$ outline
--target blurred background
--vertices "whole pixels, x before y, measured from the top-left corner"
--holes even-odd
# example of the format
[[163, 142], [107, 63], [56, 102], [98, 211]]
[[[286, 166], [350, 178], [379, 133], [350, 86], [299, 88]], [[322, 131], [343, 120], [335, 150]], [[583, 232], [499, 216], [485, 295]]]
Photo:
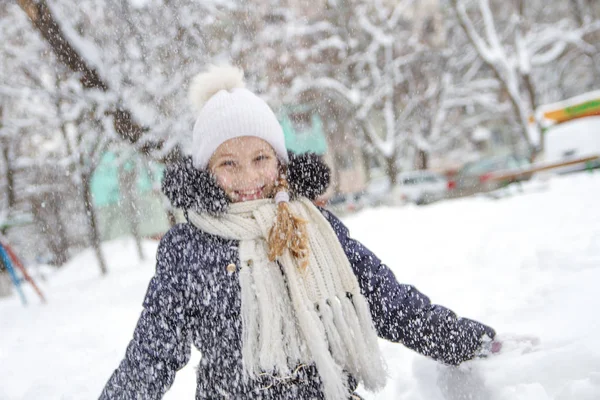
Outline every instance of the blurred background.
[[[600, 166], [600, 6], [597, 0], [267, 0], [19, 0], [0, 3], [0, 298], [19, 299], [17, 288], [29, 280], [52, 297], [51, 277], [66, 266], [94, 271], [79, 280], [75, 272], [58, 288], [77, 287], [77, 296], [89, 289], [90, 280], [119, 271], [124, 291], [140, 277], [121, 274], [124, 266], [140, 263], [148, 267], [120, 333], [126, 340], [138, 313], [146, 283], [152, 273], [156, 240], [182, 217], [159, 192], [164, 166], [186, 154], [194, 118], [186, 96], [190, 78], [212, 63], [232, 63], [244, 69], [248, 85], [268, 102], [279, 116], [290, 151], [318, 153], [333, 170], [331, 186], [319, 203], [350, 219], [358, 212], [385, 225], [386, 221], [369, 214], [373, 209], [394, 210], [454, 206], [432, 209], [425, 219], [433, 224], [455, 215], [454, 230], [441, 229], [440, 243], [471, 226], [470, 235], [475, 235], [474, 214], [491, 224], [498, 215], [470, 213], [476, 203], [460, 203], [464, 198], [498, 200], [547, 189], [545, 182], [559, 175], [579, 177], [556, 198], [573, 199], [551, 210], [577, 210], [590, 182], [580, 180]], [[542, 197], [523, 206], [522, 217], [551, 197]], [[107, 374], [124, 349], [121, 345], [105, 364]], [[504, 230], [519, 230], [519, 221]], [[32, 291], [26, 296], [30, 304], [36, 298]], [[102, 375], [94, 388], [101, 388]]]
[[[269, 102], [280, 118], [290, 151], [320, 153], [333, 170], [333, 183], [323, 201], [341, 213], [379, 204], [424, 203], [486, 191], [530, 176], [525, 174], [494, 181], [490, 173], [528, 167], [532, 163], [600, 153], [597, 138], [592, 150], [586, 137], [556, 145], [550, 126], [578, 116], [599, 114], [600, 62], [600, 2], [588, 0], [554, 1], [389, 1], [327, 0], [193, 1], [139, 0], [47, 1], [22, 0], [0, 4], [1, 30], [0, 142], [1, 160], [0, 224], [3, 234], [26, 261], [62, 266], [76, 250], [95, 245], [101, 264], [105, 264], [98, 243], [124, 235], [153, 238], [164, 233], [177, 218], [158, 190], [164, 165], [184, 153], [194, 119], [185, 95], [190, 78], [211, 63], [231, 62], [243, 68], [250, 86]], [[548, 118], [548, 112], [567, 108], [563, 120]], [[582, 95], [572, 103], [546, 106]], [[582, 108], [573, 116], [568, 108]]]

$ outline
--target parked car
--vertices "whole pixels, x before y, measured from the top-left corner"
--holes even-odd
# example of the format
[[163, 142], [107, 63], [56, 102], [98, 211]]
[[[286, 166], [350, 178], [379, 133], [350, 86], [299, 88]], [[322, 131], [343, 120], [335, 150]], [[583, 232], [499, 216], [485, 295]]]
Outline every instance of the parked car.
[[405, 202], [411, 202], [419, 205], [424, 204], [428, 204], [445, 198], [448, 190], [448, 181], [444, 176], [434, 172], [422, 170], [423, 171], [415, 171], [400, 173], [398, 176], [398, 182], [393, 192], [395, 196]]
[[[487, 192], [504, 186], [513, 181], [504, 181], [492, 179], [495, 173], [516, 171], [530, 167], [530, 161], [525, 157], [511, 154], [509, 155], [482, 159], [478, 161], [466, 163], [459, 171], [453, 180], [449, 182], [448, 186], [450, 190], [451, 197], [456, 197], [469, 195], [480, 192]], [[517, 180], [527, 180], [531, 176], [525, 175]]]
[[366, 187], [365, 192], [365, 203], [369, 206], [377, 206], [389, 203], [389, 198], [391, 197], [390, 180], [388, 176], [384, 175], [379, 175], [370, 179]]
[[371, 180], [368, 185], [366, 191], [366, 196], [369, 205], [393, 204], [395, 205], [404, 204], [408, 202], [418, 204], [427, 204], [442, 199], [446, 196], [448, 185], [447, 179], [443, 176], [434, 172], [422, 170], [424, 171], [416, 171], [404, 172], [397, 175], [397, 183], [394, 188], [391, 188], [390, 181], [387, 176], [380, 176]]
[[364, 204], [363, 195], [364, 197], [364, 192], [358, 192], [354, 193], [340, 193], [335, 195], [328, 199], [325, 206], [335, 213], [342, 215], [345, 214], [355, 212], [363, 208]]

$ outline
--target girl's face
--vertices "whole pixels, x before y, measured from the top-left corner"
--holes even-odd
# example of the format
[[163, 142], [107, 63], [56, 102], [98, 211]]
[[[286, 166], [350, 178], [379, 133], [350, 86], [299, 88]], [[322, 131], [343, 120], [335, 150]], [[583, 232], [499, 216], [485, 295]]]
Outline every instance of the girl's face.
[[278, 173], [279, 162], [273, 149], [266, 141], [256, 137], [244, 136], [228, 140], [221, 144], [216, 150], [209, 161], [208, 168], [216, 178], [218, 183], [224, 190], [232, 202], [239, 202], [272, 197]]

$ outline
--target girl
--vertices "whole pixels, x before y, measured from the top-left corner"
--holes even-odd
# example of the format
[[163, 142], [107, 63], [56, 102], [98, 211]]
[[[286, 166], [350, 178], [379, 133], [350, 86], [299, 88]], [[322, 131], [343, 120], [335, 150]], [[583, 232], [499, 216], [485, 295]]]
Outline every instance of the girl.
[[372, 391], [385, 386], [386, 374], [376, 337], [400, 343], [424, 355], [454, 366], [486, 352], [495, 334], [491, 328], [471, 320], [458, 318], [450, 310], [430, 303], [429, 299], [411, 286], [399, 284], [390, 270], [370, 251], [350, 236], [346, 227], [333, 215], [310, 202], [325, 191], [329, 182], [329, 170], [315, 155], [288, 156], [280, 124], [267, 104], [244, 87], [242, 71], [232, 67], [214, 67], [195, 78], [189, 95], [198, 109], [191, 149], [191, 157], [167, 168], [162, 188], [174, 206], [184, 210], [188, 222], [173, 227], [164, 237], [158, 247], [156, 273], [150, 283], [139, 320], [125, 357], [104, 388], [100, 399], [160, 399], [172, 383], [176, 372], [188, 363], [192, 342], [203, 354], [197, 373], [196, 399], [316, 399], [337, 400], [359, 398], [353, 393], [359, 382]]

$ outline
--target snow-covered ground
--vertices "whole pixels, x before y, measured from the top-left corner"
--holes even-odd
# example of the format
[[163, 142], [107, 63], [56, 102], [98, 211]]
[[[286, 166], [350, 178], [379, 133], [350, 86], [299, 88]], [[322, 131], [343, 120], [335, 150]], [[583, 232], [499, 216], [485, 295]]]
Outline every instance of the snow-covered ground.
[[[384, 208], [367, 210], [345, 219], [354, 237], [362, 241], [391, 267], [400, 281], [415, 285], [435, 302], [450, 307], [459, 314], [490, 324], [505, 338], [515, 335], [538, 336], [540, 344], [532, 346], [512, 346], [509, 341], [500, 355], [469, 363], [457, 370], [444, 368], [396, 344], [382, 342], [387, 360], [390, 377], [388, 386], [381, 393], [364, 395], [369, 399], [442, 400], [439, 386], [455, 393], [454, 398], [504, 400], [588, 400], [600, 398], [600, 345], [596, 335], [600, 330], [600, 206], [600, 173], [581, 174], [528, 183], [523, 192], [497, 200], [481, 197], [453, 200], [424, 207]], [[123, 240], [106, 244], [105, 249], [110, 261], [110, 275], [101, 279], [91, 254], [85, 251], [58, 273], [48, 273], [42, 288], [49, 299], [48, 305], [41, 305], [29, 290], [30, 306], [23, 307], [16, 296], [0, 301], [0, 399], [96, 399], [105, 382], [122, 357], [140, 311], [147, 284], [153, 273], [155, 243], [145, 243], [148, 261], [138, 261], [132, 242]], [[190, 364], [179, 373], [165, 399], [194, 399], [194, 369], [200, 355], [195, 352]]]

